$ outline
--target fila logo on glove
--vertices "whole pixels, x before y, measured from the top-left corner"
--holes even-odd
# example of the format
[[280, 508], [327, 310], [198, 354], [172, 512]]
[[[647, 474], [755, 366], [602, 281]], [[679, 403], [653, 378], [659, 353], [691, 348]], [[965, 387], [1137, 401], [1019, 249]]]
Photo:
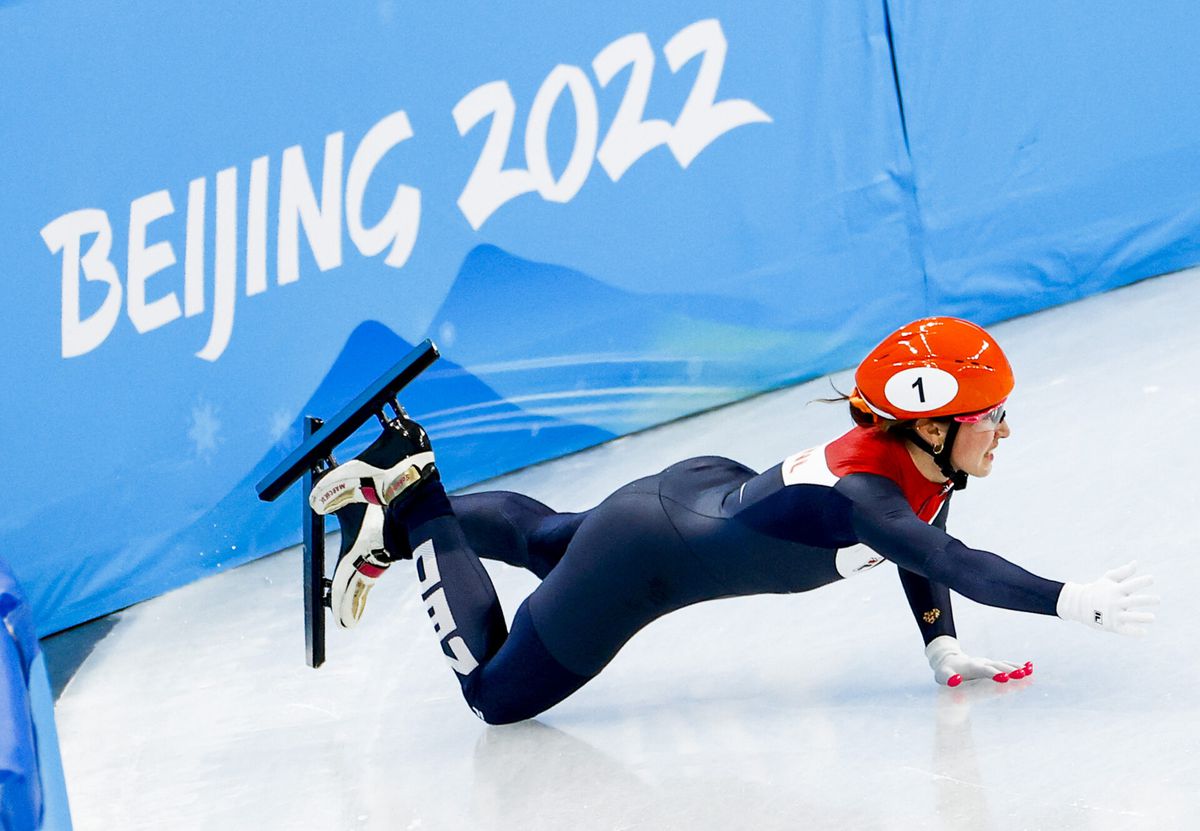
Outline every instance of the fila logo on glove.
[[469, 650], [462, 637], [456, 634], [457, 627], [440, 581], [440, 575], [432, 540], [428, 540], [416, 548], [415, 553], [420, 592], [436, 633], [441, 636], [442, 650], [451, 666], [459, 674], [466, 676], [480, 665]]

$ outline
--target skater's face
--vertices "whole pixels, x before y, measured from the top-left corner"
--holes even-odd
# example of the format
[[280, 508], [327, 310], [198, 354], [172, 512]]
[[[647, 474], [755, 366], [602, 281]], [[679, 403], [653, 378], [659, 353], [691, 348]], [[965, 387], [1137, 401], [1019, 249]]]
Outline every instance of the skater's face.
[[957, 469], [975, 477], [984, 477], [990, 474], [994, 459], [994, 453], [1001, 439], [1007, 438], [1012, 433], [1006, 419], [993, 427], [984, 423], [969, 425], [970, 429], [960, 429], [957, 433], [951, 455], [951, 463]]

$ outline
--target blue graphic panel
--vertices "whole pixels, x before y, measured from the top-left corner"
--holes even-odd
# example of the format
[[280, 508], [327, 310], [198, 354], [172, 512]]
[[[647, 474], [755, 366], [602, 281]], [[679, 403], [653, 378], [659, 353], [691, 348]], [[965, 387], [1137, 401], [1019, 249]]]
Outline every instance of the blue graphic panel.
[[[428, 425], [446, 481], [455, 487], [844, 365], [897, 323], [934, 311], [993, 321], [1196, 261], [1199, 119], [1185, 92], [1198, 71], [1196, 14], [1181, 0], [1108, 16], [1083, 3], [945, 7], [908, 0], [781, 3], [772, 8], [662, 0], [633, 6], [513, 4], [447, 8], [385, 1], [362, 6], [208, 3], [170, 9], [139, 0], [100, 3], [0, 2], [0, 177], [5, 193], [0, 239], [8, 303], [0, 305], [7, 403], [0, 413], [11, 469], [22, 472], [0, 519], [0, 547], [27, 589], [44, 632], [55, 631], [297, 541], [299, 492], [265, 506], [251, 485], [296, 443], [304, 415], [329, 415], [419, 339], [433, 337], [445, 357], [405, 394], [405, 405]], [[367, 428], [340, 453], [348, 457], [372, 439]]]
[[428, 423], [446, 480], [460, 486], [847, 362], [868, 330], [921, 310], [911, 246], [911, 176], [900, 136], [881, 6], [867, 1], [749, 11], [734, 4], [651, 3], [621, 10], [570, 7], [439, 9], [384, 2], [356, 8], [217, 3], [171, 10], [128, 0], [111, 4], [26, 2], [0, 7], [0, 73], [6, 87], [0, 172], [8, 197], [0, 237], [14, 298], [0, 313], [14, 348], [5, 358], [5, 377], [22, 402], [2, 414], [4, 435], [21, 437], [11, 460], [39, 482], [10, 498], [0, 540], [28, 589], [46, 632], [70, 625], [296, 541], [298, 492], [274, 505], [258, 504], [250, 485], [296, 441], [302, 416], [332, 412], [414, 341], [432, 335], [446, 357], [405, 394], [407, 407]]
[[1010, 317], [1200, 262], [1200, 111], [1187, 98], [1200, 79], [1200, 54], [1193, 45], [1200, 32], [1200, 14], [1191, 0], [1168, 0], [1130, 14], [1128, 5], [1070, 0], [1055, 3], [933, 4], [912, 0], [888, 0], [907, 130], [915, 169], [921, 257], [929, 278], [931, 308], [990, 321]]

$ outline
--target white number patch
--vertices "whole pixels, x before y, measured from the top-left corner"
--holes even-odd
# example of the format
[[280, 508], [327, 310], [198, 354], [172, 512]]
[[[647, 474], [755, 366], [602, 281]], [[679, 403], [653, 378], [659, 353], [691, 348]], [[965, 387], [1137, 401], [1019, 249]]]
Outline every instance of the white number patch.
[[887, 400], [892, 406], [910, 412], [927, 412], [944, 406], [954, 399], [958, 391], [958, 383], [953, 375], [943, 370], [933, 367], [911, 367], [897, 373], [889, 379], [885, 386], [884, 393]]

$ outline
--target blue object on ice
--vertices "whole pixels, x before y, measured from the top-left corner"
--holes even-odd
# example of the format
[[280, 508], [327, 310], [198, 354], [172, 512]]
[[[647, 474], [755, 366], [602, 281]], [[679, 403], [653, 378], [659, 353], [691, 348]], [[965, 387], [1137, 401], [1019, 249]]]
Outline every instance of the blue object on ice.
[[4, 831], [69, 830], [71, 826], [53, 716], [53, 703], [31, 610], [15, 578], [4, 561], [0, 558], [0, 615], [5, 629], [0, 632], [0, 828]]

